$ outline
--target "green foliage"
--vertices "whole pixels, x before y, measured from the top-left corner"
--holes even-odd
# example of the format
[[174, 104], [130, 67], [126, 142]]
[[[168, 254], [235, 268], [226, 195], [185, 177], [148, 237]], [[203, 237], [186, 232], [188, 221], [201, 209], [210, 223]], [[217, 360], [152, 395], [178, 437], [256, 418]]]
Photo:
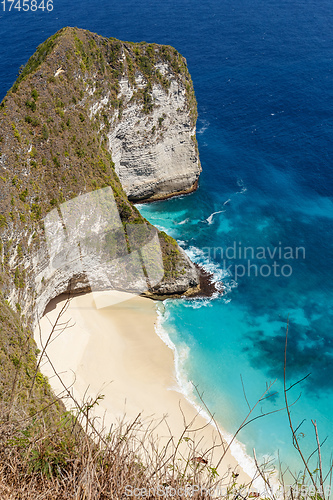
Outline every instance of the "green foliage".
[[165, 233], [166, 232], [160, 231], [159, 235], [162, 251], [164, 271], [165, 277], [171, 277], [175, 278], [179, 276], [182, 272], [178, 268], [180, 252], [178, 248], [177, 242], [170, 236]]
[[31, 96], [36, 102], [38, 98], [38, 93], [36, 89], [33, 89], [31, 93]]
[[81, 56], [82, 60], [82, 65], [80, 70], [85, 71], [85, 69], [89, 70], [91, 66], [92, 61], [90, 55], [86, 53], [83, 42], [75, 35], [75, 37], [74, 35], [76, 50], [77, 48], [76, 54]]
[[14, 123], [12, 123], [12, 128], [14, 132], [14, 137], [19, 141], [17, 142], [21, 142], [21, 137]]
[[153, 107], [153, 99], [151, 93], [151, 89], [149, 85], [146, 85], [148, 86], [144, 89], [143, 96], [143, 111], [148, 114], [149, 113], [152, 111]]
[[25, 202], [28, 194], [28, 189], [26, 188], [21, 194], [20, 192], [19, 199], [23, 202]]
[[76, 152], [76, 155], [80, 158], [84, 158], [86, 156], [86, 152], [84, 148], [77, 148], [75, 152]]
[[41, 385], [43, 386], [48, 384], [48, 382], [47, 377], [42, 374], [43, 373], [38, 372], [36, 376], [36, 380], [37, 384]]
[[150, 58], [144, 55], [142, 56], [138, 56], [136, 59], [136, 60], [141, 71], [146, 75], [150, 75], [152, 74], [153, 66], [152, 62]]
[[132, 214], [132, 210], [129, 204], [124, 201], [121, 201], [118, 207], [121, 219], [126, 221], [130, 218]]
[[[12, 358], [13, 366], [14, 364], [15, 368], [17, 368], [21, 366], [20, 359], [18, 357], [14, 356]], [[20, 312], [21, 308], [19, 304], [16, 304], [16, 307]]]
[[64, 118], [65, 115], [64, 110], [59, 107], [56, 107], [55, 110], [58, 115], [62, 118]]
[[42, 131], [42, 136], [44, 140], [47, 140], [49, 137], [49, 131], [46, 125], [47, 124], [43, 124]]
[[40, 219], [41, 215], [41, 208], [37, 203], [33, 203], [31, 207], [31, 218], [36, 220]]
[[168, 245], [172, 245], [176, 250], [179, 254], [178, 245], [176, 241], [176, 240], [163, 231], [160, 231], [160, 235], [163, 239]]
[[60, 98], [57, 98], [56, 100], [55, 107], [58, 108], [64, 108], [65, 106], [63, 102]]
[[30, 74], [37, 70], [37, 69], [45, 59], [52, 50], [58, 37], [61, 34], [62, 30], [61, 30], [49, 38], [44, 42], [38, 46], [36, 51], [30, 58], [26, 64], [22, 69], [15, 83], [11, 89], [12, 92], [17, 92], [20, 82], [24, 80]]
[[30, 472], [40, 473], [45, 476], [49, 478], [59, 475], [60, 467], [65, 465], [65, 459], [63, 455], [59, 453], [59, 449], [54, 449], [52, 442], [43, 443], [31, 451], [30, 460]]
[[27, 108], [28, 107], [33, 112], [35, 112], [37, 108], [36, 103], [34, 100], [32, 101], [27, 100], [25, 104]]
[[35, 158], [37, 155], [37, 151], [35, 147], [32, 147], [31, 151], [30, 152], [30, 156], [31, 158]]
[[57, 156], [54, 156], [52, 159], [52, 160], [54, 164], [57, 168], [60, 168], [60, 162]]
[[14, 283], [16, 288], [23, 288], [25, 284], [25, 270], [20, 268], [21, 267], [17, 267], [15, 271], [14, 278]]

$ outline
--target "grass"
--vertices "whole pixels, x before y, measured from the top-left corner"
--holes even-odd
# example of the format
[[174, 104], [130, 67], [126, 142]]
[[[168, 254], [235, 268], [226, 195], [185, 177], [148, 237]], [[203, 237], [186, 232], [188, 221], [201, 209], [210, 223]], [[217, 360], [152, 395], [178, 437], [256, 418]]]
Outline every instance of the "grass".
[[[2, 298], [0, 304], [1, 327], [0, 331], [1, 347], [0, 353], [1, 367], [0, 387], [1, 391], [0, 412], [0, 496], [2, 500], [15, 498], [20, 500], [53, 499], [108, 499], [125, 498], [130, 489], [134, 489], [181, 488], [199, 485], [206, 489], [219, 482], [210, 459], [212, 450], [205, 450], [205, 464], [192, 460], [203, 452], [187, 435], [189, 423], [184, 423], [184, 431], [178, 436], [170, 436], [168, 443], [162, 446], [158, 437], [158, 430], [163, 428], [165, 434], [165, 418], [144, 420], [140, 414], [133, 422], [126, 421], [125, 417], [110, 429], [103, 428], [103, 423], [93, 417], [94, 406], [98, 405], [102, 395], [93, 400], [88, 398], [82, 403], [78, 403], [73, 397], [70, 390], [63, 384], [63, 393], [58, 397], [53, 395], [47, 380], [40, 372], [36, 359], [36, 348], [30, 333], [22, 325], [19, 315], [14, 313]], [[222, 480], [230, 486], [235, 482], [230, 474]], [[180, 443], [186, 444], [187, 453], [179, 454]], [[62, 399], [74, 410], [66, 411]], [[12, 331], [16, 332], [9, 342], [5, 341]], [[9, 327], [7, 332], [2, 328], [6, 323]], [[56, 374], [60, 381], [62, 375]], [[209, 496], [199, 496], [203, 499]]]
[[[44, 42], [38, 46], [36, 52], [29, 59], [25, 66], [23, 66], [20, 70], [19, 76], [14, 84], [11, 89], [12, 92], [17, 92], [20, 82], [24, 80], [30, 74], [37, 70], [38, 68], [46, 58], [53, 48], [57, 39], [61, 33], [62, 29], [54, 35], [49, 38]], [[38, 99], [38, 93], [34, 88], [32, 96], [35, 101]]]
[[[29, 327], [36, 298], [32, 262], [40, 250], [44, 229], [41, 219], [58, 204], [99, 187], [111, 186], [124, 224], [146, 223], [138, 211], [129, 201], [116, 174], [112, 158], [106, 147], [106, 138], [101, 125], [108, 126], [116, 115], [120, 120], [124, 106], [118, 98], [120, 76], [126, 70], [132, 86], [136, 87], [135, 74], [140, 70], [148, 81], [145, 90], [138, 94], [144, 112], [149, 113], [154, 104], [150, 94], [153, 82], [168, 90], [169, 80], [154, 69], [151, 61], [158, 62], [177, 60], [181, 71], [174, 76], [185, 85], [188, 80], [184, 59], [170, 47], [164, 49], [154, 44], [131, 44], [101, 37], [83, 30], [64, 28], [44, 42], [21, 70], [17, 80], [0, 105], [1, 150], [11, 175], [1, 168], [0, 241], [1, 250], [0, 277], [1, 288], [0, 299], [0, 498], [34, 499], [45, 498], [117, 498], [117, 487], [124, 488], [129, 476], [135, 485], [157, 484], [157, 480], [176, 481], [176, 475], [155, 453], [149, 457], [145, 452], [145, 445], [154, 438], [147, 436], [147, 442], [142, 439], [143, 428], [138, 421], [133, 425], [123, 422], [112, 433], [101, 436], [90, 426], [86, 434], [82, 429], [88, 408], [81, 408], [76, 416], [68, 413], [61, 401], [53, 395], [48, 383], [37, 367], [37, 352]], [[89, 97], [85, 80], [76, 73], [81, 63], [88, 80], [94, 75], [100, 99], [109, 94], [114, 107], [96, 117], [96, 123], [90, 123], [88, 110], [96, 95]], [[173, 239], [162, 235], [167, 274], [175, 277], [184, 264]], [[161, 467], [155, 478], [150, 458]], [[60, 76], [54, 77], [56, 69], [62, 64], [65, 71]], [[7, 300], [13, 297], [12, 310]], [[120, 57], [123, 50], [126, 57], [124, 61]]]
[[[19, 317], [10, 310], [4, 301], [0, 299], [0, 315], [10, 315], [10, 320], [17, 329], [17, 334], [8, 347], [7, 355], [12, 369], [6, 373], [7, 383], [1, 385], [0, 419], [0, 489], [1, 499], [38, 500], [59, 500], [68, 499], [97, 500], [135, 498], [169, 498], [203, 500], [215, 498], [230, 500], [256, 498], [278, 500], [329, 500], [331, 466], [324, 474], [324, 466], [321, 460], [321, 444], [318, 437], [318, 429], [314, 423], [317, 446], [312, 458], [317, 466], [314, 472], [309, 458], [304, 459], [306, 466], [302, 475], [295, 477], [295, 483], [287, 487], [284, 483], [282, 473], [280, 490], [273, 489], [271, 463], [259, 463], [255, 453], [256, 478], [261, 478], [262, 486], [259, 494], [251, 479], [248, 483], [241, 483], [236, 472], [226, 466], [224, 475], [219, 475], [217, 466], [224, 461], [229, 447], [221, 436], [210, 449], [204, 449], [195, 438], [196, 419], [189, 422], [184, 418], [183, 430], [176, 436], [169, 431], [162, 444], [158, 436], [164, 434], [168, 424], [167, 417], [145, 419], [140, 413], [132, 422], [122, 418], [109, 429], [104, 427], [103, 421], [94, 417], [94, 410], [103, 398], [101, 394], [93, 399], [87, 397], [80, 404], [73, 396], [70, 389], [61, 381], [61, 375], [55, 372], [55, 376], [62, 382], [64, 392], [58, 397], [52, 395], [47, 379], [41, 374], [32, 354], [33, 344], [20, 325]], [[254, 411], [271, 390], [271, 383], [249, 411], [233, 438], [256, 417]], [[197, 393], [212, 422], [216, 422], [206, 406], [201, 395]], [[291, 424], [294, 446], [298, 446], [295, 430]], [[290, 407], [286, 399], [286, 408], [289, 419]], [[62, 398], [71, 409], [66, 411]], [[56, 322], [51, 332], [58, 331]], [[56, 320], [61, 324], [61, 313]], [[285, 395], [289, 392], [285, 382]], [[0, 355], [3, 359], [3, 346]], [[26, 365], [27, 358], [31, 364]]]

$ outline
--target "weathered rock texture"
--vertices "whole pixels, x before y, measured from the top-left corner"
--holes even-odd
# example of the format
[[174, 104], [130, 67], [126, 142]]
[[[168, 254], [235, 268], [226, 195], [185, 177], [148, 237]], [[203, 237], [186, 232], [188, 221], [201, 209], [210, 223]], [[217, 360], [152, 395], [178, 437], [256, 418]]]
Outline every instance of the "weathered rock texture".
[[[0, 263], [1, 301], [21, 313], [25, 323], [35, 324], [50, 300], [68, 289], [77, 290], [88, 289], [87, 273], [92, 265], [87, 258], [84, 264], [63, 258], [64, 265], [54, 268], [46, 240], [45, 218], [52, 210], [59, 229], [67, 233], [61, 210], [65, 202], [95, 190], [111, 187], [127, 246], [129, 242], [128, 228], [136, 224], [151, 227], [129, 200], [155, 199], [195, 189], [200, 171], [195, 135], [196, 105], [192, 84], [184, 58], [171, 47], [152, 44], [125, 43], [73, 28], [64, 28], [40, 46], [30, 59], [16, 82], [0, 105]], [[160, 231], [157, 236], [162, 252], [164, 275], [158, 284], [147, 283], [148, 293], [156, 295], [179, 294], [190, 292], [198, 287], [199, 279], [197, 270], [174, 240]], [[59, 245], [58, 253], [65, 252]], [[98, 272], [95, 259], [93, 268]], [[120, 249], [118, 239], [115, 248]]]
[[[146, 115], [142, 114], [141, 103], [136, 100], [132, 100], [135, 90], [126, 77], [120, 81], [120, 94], [124, 108], [121, 121], [116, 117], [112, 122], [112, 130], [108, 135], [108, 142], [115, 164], [115, 168], [123, 187], [130, 200], [157, 199], [171, 196], [175, 194], [192, 192], [196, 187], [200, 171], [200, 167], [195, 136], [195, 125], [191, 120], [185, 86], [182, 79], [176, 78], [172, 69], [168, 64], [156, 65], [161, 73], [170, 83], [169, 88], [163, 88], [160, 84], [154, 83], [151, 90], [152, 101], [153, 105], [150, 113]], [[142, 89], [145, 83], [138, 79], [137, 86]]]

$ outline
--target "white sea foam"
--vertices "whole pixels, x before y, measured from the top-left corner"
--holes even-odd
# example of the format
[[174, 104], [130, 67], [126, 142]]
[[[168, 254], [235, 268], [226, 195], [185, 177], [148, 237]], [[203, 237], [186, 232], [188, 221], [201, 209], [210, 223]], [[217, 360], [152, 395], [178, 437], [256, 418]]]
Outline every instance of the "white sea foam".
[[167, 232], [168, 230], [163, 226], [158, 224], [154, 224], [154, 225], [158, 230]]
[[213, 219], [214, 215], [224, 212], [225, 212], [225, 210], [221, 210], [219, 211], [213, 212], [206, 220], [210, 226], [213, 222]]
[[242, 188], [241, 189], [241, 190], [236, 192], [235, 194], [242, 194], [246, 192], [247, 190], [247, 189], [244, 184], [244, 181], [242, 179], [238, 179], [237, 181], [237, 185]]
[[176, 225], [182, 225], [190, 221], [190, 220], [191, 219], [187, 218], [186, 219], [179, 222], [175, 222]]
[[[216, 428], [217, 428], [208, 412], [201, 407], [196, 400], [194, 393], [194, 385], [187, 377], [185, 367], [185, 363], [189, 355], [189, 347], [183, 344], [178, 348], [171, 339], [164, 325], [169, 316], [167, 308], [168, 299], [161, 303], [157, 304], [157, 314], [158, 318], [155, 326], [155, 330], [157, 334], [161, 339], [174, 353], [174, 358], [176, 379], [177, 385], [168, 389], [175, 390], [183, 395], [186, 399], [205, 420]], [[224, 439], [230, 446], [230, 451], [232, 455], [246, 473], [252, 478], [257, 477], [253, 482], [253, 485], [258, 491], [265, 492], [268, 497], [269, 493], [266, 488], [264, 482], [258, 475], [254, 459], [247, 454], [245, 445], [236, 439], [233, 439], [233, 435], [218, 427], [218, 429]], [[276, 490], [278, 487], [278, 483], [276, 483]]]
[[[229, 198], [223, 203], [223, 206], [225, 206], [231, 202], [233, 196], [238, 194], [242, 194], [246, 192], [247, 190], [242, 179], [238, 179], [237, 181], [237, 185], [242, 189], [239, 191], [237, 191]], [[213, 219], [215, 215], [225, 212], [225, 210], [219, 210], [221, 211], [216, 211], [210, 214], [208, 218], [206, 220], [210, 226], [213, 222]]]
[[[211, 416], [197, 403], [194, 393], [194, 386], [191, 380], [188, 379], [186, 368], [186, 363], [189, 357], [190, 347], [184, 344], [177, 345], [172, 341], [168, 332], [164, 326], [169, 317], [168, 305], [169, 298], [162, 303], [157, 304], [157, 309], [158, 319], [155, 325], [155, 329], [157, 334], [163, 341], [174, 352], [174, 357], [176, 380], [176, 386], [169, 388], [182, 394], [196, 410], [208, 422], [213, 424], [211, 420]], [[224, 289], [227, 293], [239, 285], [233, 280], [226, 282], [225, 279], [228, 275], [219, 265], [209, 259], [204, 251], [194, 246], [188, 248], [184, 248], [190, 259], [200, 265], [206, 271], [213, 275], [213, 280], [217, 285], [223, 281]], [[248, 455], [244, 444], [233, 438], [231, 434], [219, 428], [221, 434], [227, 443], [231, 443], [230, 448], [230, 452], [246, 473], [251, 477], [257, 477], [257, 469], [253, 458]], [[212, 307], [214, 297], [211, 298], [189, 299], [183, 302], [183, 306], [195, 309], [202, 307]], [[258, 491], [265, 492], [266, 497], [270, 496], [262, 479], [258, 478], [254, 481], [253, 485]], [[185, 247], [186, 243], [178, 239], [179, 246]], [[274, 484], [274, 490], [278, 490], [278, 483]], [[223, 297], [224, 301], [228, 302], [232, 299]]]
[[189, 347], [184, 344], [183, 346], [177, 349], [175, 345], [171, 339], [167, 331], [162, 324], [169, 318], [169, 312], [165, 309], [168, 299], [161, 303], [157, 303], [157, 314], [158, 318], [155, 326], [155, 330], [157, 334], [169, 348], [173, 351], [174, 355], [174, 359], [176, 376], [177, 386], [169, 388], [183, 394], [191, 392], [192, 388], [191, 382], [187, 380], [184, 369], [184, 365], [189, 353]]
[[211, 123], [207, 120], [201, 120], [202, 124], [202, 126], [197, 130], [197, 134], [203, 134], [208, 128], [210, 124]]
[[195, 309], [198, 309], [204, 307], [212, 307], [212, 302], [211, 298], [200, 298], [198, 299], [190, 298], [185, 302], [184, 303], [184, 307]]
[[228, 277], [228, 273], [224, 270], [216, 263], [210, 260], [204, 251], [199, 248], [194, 246], [190, 246], [189, 248], [184, 248], [185, 252], [192, 261], [198, 264], [207, 272], [213, 275], [213, 282], [217, 284], [221, 282], [223, 279]]

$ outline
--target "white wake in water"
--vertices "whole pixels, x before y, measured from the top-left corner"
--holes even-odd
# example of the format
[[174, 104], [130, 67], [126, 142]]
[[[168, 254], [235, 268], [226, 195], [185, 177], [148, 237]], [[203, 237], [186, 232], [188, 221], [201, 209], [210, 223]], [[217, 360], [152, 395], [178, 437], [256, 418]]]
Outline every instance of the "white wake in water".
[[199, 265], [207, 272], [213, 275], [213, 282], [217, 284], [225, 278], [229, 276], [227, 272], [221, 268], [218, 264], [210, 260], [205, 251], [199, 248], [194, 246], [190, 246], [189, 248], [184, 248], [185, 252], [192, 261]]
[[[226, 200], [223, 204], [223, 206], [225, 206], [229, 203], [230, 203], [233, 196], [238, 194], [242, 194], [246, 192], [247, 190], [248, 189], [244, 186], [244, 182], [242, 179], [238, 179], [237, 181], [237, 185], [242, 189], [239, 191], [237, 191]], [[215, 215], [225, 212], [227, 210], [220, 210], [212, 213], [209, 216], [205, 221], [210, 225], [213, 223], [213, 219]]]
[[207, 120], [201, 120], [202, 124], [202, 126], [197, 130], [197, 134], [203, 134], [208, 128], [210, 124], [211, 123]]
[[185, 224], [191, 220], [188, 218], [186, 218], [186, 219], [179, 222], [173, 222], [177, 225], [181, 225]]
[[209, 298], [190, 299], [184, 303], [185, 307], [191, 307], [195, 309], [201, 307], [206, 307], [211, 305], [212, 301], [221, 295], [218, 293], [224, 291], [224, 296], [239, 285], [234, 280], [228, 281], [229, 275], [227, 271], [220, 267], [220, 265], [212, 261], [203, 250], [194, 246], [190, 246], [189, 248], [185, 248], [179, 243], [185, 243], [177, 241], [184, 249], [190, 259], [201, 267], [208, 273], [212, 275], [212, 281], [218, 291]]
[[247, 189], [244, 185], [244, 181], [242, 179], [238, 179], [237, 184], [240, 188], [241, 186], [241, 190], [236, 192], [235, 194], [242, 194], [246, 192], [247, 190]]
[[212, 224], [214, 215], [224, 212], [225, 212], [225, 210], [221, 210], [219, 211], [213, 212], [206, 220], [210, 226]]

